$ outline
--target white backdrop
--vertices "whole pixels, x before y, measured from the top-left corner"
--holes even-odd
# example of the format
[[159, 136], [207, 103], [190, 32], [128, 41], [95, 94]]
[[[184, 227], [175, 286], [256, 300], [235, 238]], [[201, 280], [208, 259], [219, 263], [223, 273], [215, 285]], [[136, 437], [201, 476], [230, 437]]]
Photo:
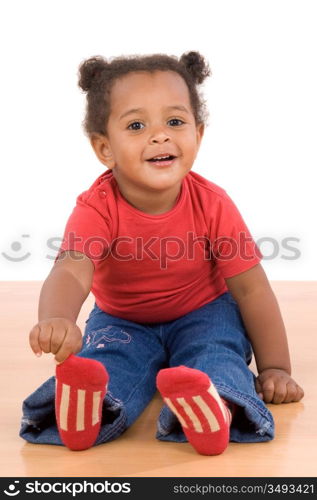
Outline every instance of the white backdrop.
[[316, 211], [315, 190], [317, 111], [317, 56], [317, 3], [313, 0], [194, 0], [162, 0], [154, 3], [144, 0], [110, 2], [105, 0], [21, 0], [1, 2], [0, 12], [1, 88], [1, 207], [0, 280], [43, 280], [51, 268], [56, 251], [49, 248], [48, 239], [62, 238], [65, 224], [78, 194], [88, 188], [105, 168], [96, 158], [81, 128], [84, 112], [84, 96], [77, 86], [77, 67], [84, 58], [99, 54], [108, 57], [119, 55], [160, 52], [179, 56], [190, 50], [199, 50], [209, 61], [213, 74], [203, 87], [207, 99], [210, 117], [201, 149], [193, 169], [225, 189], [237, 205], [265, 257], [263, 264], [269, 279], [302, 280], [317, 280], [316, 251]]

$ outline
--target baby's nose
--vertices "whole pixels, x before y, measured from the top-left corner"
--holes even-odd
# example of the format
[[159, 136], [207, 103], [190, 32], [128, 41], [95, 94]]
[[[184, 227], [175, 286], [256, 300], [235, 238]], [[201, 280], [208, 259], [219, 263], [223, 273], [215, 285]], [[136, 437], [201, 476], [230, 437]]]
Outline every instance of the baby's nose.
[[157, 131], [151, 135], [150, 139], [150, 143], [163, 143], [170, 140], [170, 138], [168, 134], [165, 131], [161, 130], [159, 131]]

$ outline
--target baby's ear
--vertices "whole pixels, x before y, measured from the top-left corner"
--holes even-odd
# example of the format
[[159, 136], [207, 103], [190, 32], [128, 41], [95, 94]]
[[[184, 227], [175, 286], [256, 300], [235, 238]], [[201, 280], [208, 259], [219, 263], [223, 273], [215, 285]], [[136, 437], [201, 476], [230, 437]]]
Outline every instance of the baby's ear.
[[197, 143], [198, 147], [199, 147], [204, 134], [205, 127], [204, 123], [201, 123], [196, 126], [196, 131]]
[[90, 142], [93, 148], [98, 159], [105, 165], [111, 170], [115, 165], [109, 141], [106, 136], [101, 134], [93, 133], [90, 137]]

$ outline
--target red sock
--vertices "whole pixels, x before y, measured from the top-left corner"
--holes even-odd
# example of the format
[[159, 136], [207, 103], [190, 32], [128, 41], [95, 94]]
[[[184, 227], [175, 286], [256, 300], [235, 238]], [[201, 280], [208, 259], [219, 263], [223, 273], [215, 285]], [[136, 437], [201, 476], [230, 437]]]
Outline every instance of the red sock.
[[100, 362], [90, 359], [70, 355], [67, 359], [56, 367], [56, 387], [55, 408], [58, 430], [63, 443], [69, 448], [73, 450], [83, 450], [92, 446], [96, 440], [100, 429], [101, 421], [102, 404], [106, 391], [109, 377], [105, 368]]
[[188, 440], [198, 453], [205, 455], [216, 455], [222, 453], [227, 447], [229, 440], [229, 432], [231, 420], [231, 412], [227, 407], [225, 401], [221, 399], [215, 387], [210, 380], [207, 374], [199, 370], [186, 367], [187, 366], [177, 366], [179, 367], [163, 369], [157, 374], [157, 386], [166, 404], [177, 417]]

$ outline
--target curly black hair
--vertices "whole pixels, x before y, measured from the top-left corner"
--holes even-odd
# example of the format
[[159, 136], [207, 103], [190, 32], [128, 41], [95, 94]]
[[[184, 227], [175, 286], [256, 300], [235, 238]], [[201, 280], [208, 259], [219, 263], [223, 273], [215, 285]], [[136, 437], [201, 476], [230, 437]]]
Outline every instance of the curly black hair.
[[83, 124], [85, 133], [90, 137], [94, 132], [107, 136], [107, 125], [110, 112], [110, 93], [115, 80], [131, 72], [140, 71], [175, 71], [183, 78], [189, 90], [190, 100], [196, 124], [206, 123], [208, 113], [205, 102], [198, 89], [198, 85], [202, 83], [208, 75], [212, 75], [208, 64], [200, 53], [195, 51], [191, 51], [182, 55], [179, 59], [175, 56], [170, 56], [163, 54], [120, 56], [107, 60], [101, 56], [95, 56], [83, 61], [79, 67], [79, 78], [78, 85], [87, 95], [86, 115]]

